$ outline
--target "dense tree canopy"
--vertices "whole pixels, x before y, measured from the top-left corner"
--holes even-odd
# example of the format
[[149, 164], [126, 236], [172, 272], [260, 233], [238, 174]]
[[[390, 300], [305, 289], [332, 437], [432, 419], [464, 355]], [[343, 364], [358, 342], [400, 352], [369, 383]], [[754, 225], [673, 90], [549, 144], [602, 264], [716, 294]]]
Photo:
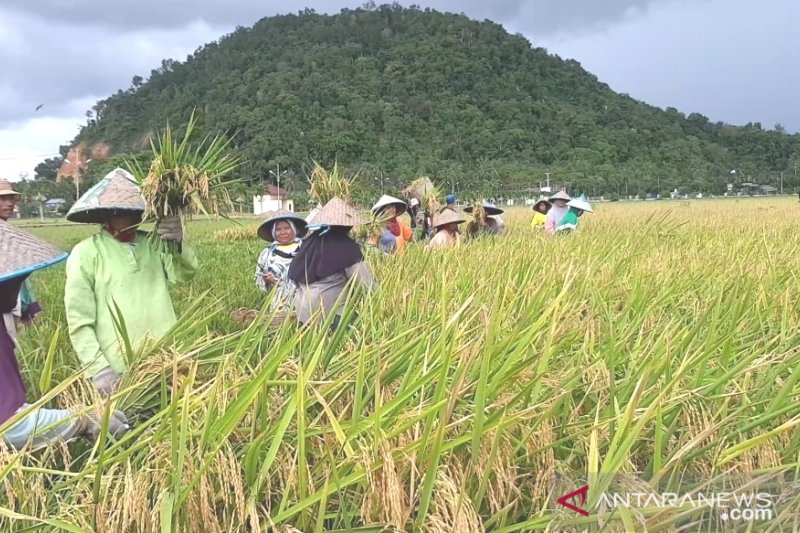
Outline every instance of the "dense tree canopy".
[[[393, 188], [422, 173], [434, 177], [444, 188], [496, 196], [538, 185], [548, 171], [556, 183], [593, 194], [639, 194], [668, 191], [680, 186], [711, 193], [723, 192], [734, 168], [740, 181], [774, 182], [782, 170], [790, 187], [799, 185], [794, 178], [800, 159], [800, 136], [749, 124], [741, 128], [714, 122], [695, 112], [687, 116], [675, 109], [661, 110], [614, 92], [574, 61], [565, 61], [488, 21], [477, 22], [462, 16], [385, 4], [323, 16], [308, 9], [297, 14], [267, 18], [198, 49], [183, 62], [166, 60], [145, 79], [136, 75], [130, 88], [97, 103], [75, 142], [107, 142], [115, 155], [145, 148], [149, 133], [167, 123], [184, 124], [192, 110], [198, 107], [205, 131], [230, 134], [247, 160], [238, 177], [252, 184], [275, 180], [269, 170], [289, 169], [281, 184], [303, 188], [305, 171], [313, 159], [330, 165], [335, 159], [358, 171], [365, 183]], [[51, 175], [51, 163], [44, 162], [41, 173]]]

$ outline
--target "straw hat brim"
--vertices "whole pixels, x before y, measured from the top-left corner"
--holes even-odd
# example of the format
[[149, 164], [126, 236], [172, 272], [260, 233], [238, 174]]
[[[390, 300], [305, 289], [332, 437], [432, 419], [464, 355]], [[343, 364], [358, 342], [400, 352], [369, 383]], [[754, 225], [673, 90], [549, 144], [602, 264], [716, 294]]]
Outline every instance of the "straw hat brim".
[[320, 210], [314, 217], [312, 223], [315, 225], [323, 225], [339, 227], [352, 227], [366, 224], [367, 220], [353, 207], [349, 205], [339, 198], [335, 197], [323, 206]]
[[0, 190], [0, 196], [20, 196], [20, 193], [10, 189], [8, 190]]
[[[494, 215], [499, 215], [505, 212], [501, 209], [496, 207], [486, 206], [482, 206], [486, 214], [491, 216]], [[467, 213], [472, 213], [474, 209], [474, 206], [469, 206], [462, 209]]]
[[143, 215], [145, 209], [141, 208], [92, 208], [79, 211], [70, 211], [66, 217], [68, 221], [77, 223], [96, 224], [104, 224], [109, 217], [131, 214], [138, 214]]
[[0, 282], [29, 274], [37, 270], [47, 267], [65, 260], [68, 254], [29, 233], [17, 228], [6, 222], [0, 220]]
[[449, 209], [445, 209], [438, 216], [434, 217], [433, 227], [437, 228], [451, 224], [461, 224], [466, 222], [465, 218], [456, 212]]
[[297, 231], [296, 237], [301, 238], [305, 236], [307, 232], [308, 222], [300, 216], [290, 213], [282, 214], [269, 217], [261, 223], [257, 231], [258, 236], [263, 240], [269, 242], [273, 242], [272, 229], [275, 224], [280, 221], [291, 221], [294, 225]]

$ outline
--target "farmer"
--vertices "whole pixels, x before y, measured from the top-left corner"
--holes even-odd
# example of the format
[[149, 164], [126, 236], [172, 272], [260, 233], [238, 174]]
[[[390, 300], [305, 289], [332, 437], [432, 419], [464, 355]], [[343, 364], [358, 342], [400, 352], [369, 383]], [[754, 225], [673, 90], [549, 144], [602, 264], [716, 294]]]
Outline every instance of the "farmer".
[[555, 229], [555, 234], [569, 233], [577, 229], [579, 219], [584, 212], [593, 212], [591, 205], [590, 205], [583, 194], [578, 198], [570, 200], [567, 204], [568, 208], [568, 212], [559, 222]]
[[315, 321], [321, 323], [332, 314], [336, 315], [331, 323], [333, 329], [337, 328], [341, 315], [343, 302], [341, 296], [350, 282], [371, 291], [378, 287], [368, 266], [364, 261], [360, 246], [347, 235], [353, 226], [366, 223], [356, 210], [337, 197], [328, 202], [316, 216], [314, 221], [315, 231], [305, 239], [289, 268], [288, 278], [298, 286], [295, 295], [295, 311], [298, 321], [307, 325]]
[[563, 188], [560, 191], [552, 196], [548, 199], [551, 204], [551, 208], [548, 212], [545, 224], [545, 232], [551, 235], [555, 233], [555, 229], [562, 217], [566, 215], [569, 210], [566, 203], [572, 199]]
[[131, 347], [136, 351], [147, 337], [158, 338], [167, 332], [177, 321], [168, 289], [170, 283], [189, 281], [196, 272], [198, 265], [194, 250], [184, 241], [181, 222], [178, 218], [164, 218], [157, 224], [157, 233], [165, 243], [158, 242], [151, 234], [138, 230], [146, 206], [132, 175], [121, 169], [115, 169], [84, 194], [69, 211], [66, 218], [73, 222], [101, 224], [101, 231], [75, 246], [67, 264], [65, 299], [68, 326], [73, 347], [88, 376], [102, 395], [108, 396], [117, 389], [121, 374], [126, 370], [125, 343], [117, 324], [123, 322]]
[[531, 223], [531, 228], [535, 231], [539, 231], [544, 229], [547, 218], [548, 211], [551, 209], [552, 205], [547, 199], [541, 198], [533, 205], [534, 216]]
[[[0, 321], [0, 426], [12, 421], [10, 426], [0, 433], [0, 438], [6, 445], [18, 450], [29, 444], [34, 449], [56, 441], [66, 441], [81, 437], [93, 440], [98, 437], [101, 427], [100, 419], [96, 413], [76, 417], [68, 410], [33, 408], [27, 403], [26, 391], [15, 352], [15, 348], [4, 322]], [[7, 312], [15, 306], [21, 288], [30, 272], [61, 261], [67, 256], [43, 241], [3, 221], [0, 225], [0, 240], [3, 246], [3, 253], [0, 257], [0, 312]], [[114, 410], [108, 421], [109, 430], [115, 438], [120, 438], [129, 428], [125, 414]]]
[[[384, 220], [384, 229], [380, 236], [378, 244], [382, 251], [389, 253], [396, 252], [401, 254], [404, 250], [406, 242], [410, 241], [413, 236], [411, 229], [401, 222], [398, 218], [407, 211], [407, 204], [403, 201], [397, 198], [384, 194], [372, 208], [371, 211], [374, 217], [379, 220]], [[392, 241], [387, 237], [387, 232], [394, 236], [395, 242], [393, 247], [386, 246]], [[319, 222], [315, 219], [315, 223]]]
[[[33, 292], [30, 281], [26, 278], [21, 287], [16, 305], [12, 311], [3, 314], [5, 325], [9, 335], [15, 342], [17, 335], [17, 328], [19, 324], [30, 324], [36, 316], [42, 309]], [[19, 193], [14, 190], [10, 182], [0, 179], [0, 220], [5, 221], [13, 217], [15, 207], [19, 197]]]
[[[470, 235], [475, 236], [482, 234], [489, 235], [502, 235], [505, 231], [505, 224], [499, 216], [503, 213], [503, 210], [497, 207], [492, 202], [484, 202], [482, 205], [483, 213], [482, 217], [473, 221], [470, 225]], [[465, 213], [473, 213], [475, 206], [469, 206], [463, 209]]]
[[445, 205], [440, 211], [440, 213], [447, 209], [457, 213], [459, 209], [456, 207], [457, 197], [453, 194], [448, 194], [445, 199]]
[[465, 218], [452, 210], [446, 209], [437, 216], [433, 224], [437, 231], [431, 240], [425, 248], [427, 250], [457, 246], [461, 240], [458, 225], [465, 222]]
[[276, 291], [269, 310], [286, 310], [291, 303], [293, 296], [293, 286], [288, 279], [289, 266], [296, 255], [307, 229], [307, 223], [303, 218], [284, 210], [278, 210], [270, 214], [258, 228], [258, 236], [271, 244], [262, 251], [258, 259], [255, 275], [255, 282], [258, 288], [265, 293]]

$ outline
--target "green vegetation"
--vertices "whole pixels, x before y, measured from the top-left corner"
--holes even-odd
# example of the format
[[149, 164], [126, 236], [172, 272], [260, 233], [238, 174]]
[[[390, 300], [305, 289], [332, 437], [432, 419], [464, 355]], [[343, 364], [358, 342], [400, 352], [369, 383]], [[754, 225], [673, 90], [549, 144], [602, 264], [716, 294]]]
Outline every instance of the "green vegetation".
[[[253, 185], [275, 181], [269, 170], [289, 169], [280, 183], [303, 198], [313, 159], [329, 169], [337, 159], [373, 189], [399, 189], [416, 176], [429, 175], [448, 192], [453, 188], [474, 195], [495, 196], [534, 186], [550, 171], [557, 184], [592, 195], [665, 194], [678, 186], [705, 193], [722, 193], [736, 168], [738, 180], [777, 184], [782, 170], [787, 191], [799, 186], [800, 136], [763, 128], [759, 123], [738, 127], [712, 122], [700, 114], [685, 115], [674, 109], [661, 110], [614, 92], [574, 61], [564, 61], [490, 21], [476, 22], [463, 16], [388, 5], [343, 11], [332, 17], [307, 10], [297, 14], [267, 18], [204, 46], [182, 62], [167, 60], [146, 78], [135, 76], [131, 87], [97, 103], [75, 142], [108, 143], [115, 155], [146, 147], [148, 136], [166, 122], [183, 125], [194, 108], [199, 107], [198, 130], [231, 135], [247, 161], [236, 176]], [[52, 175], [52, 160], [36, 171], [43, 176]], [[92, 163], [89, 178], [97, 177], [105, 166]]]
[[[230, 222], [193, 221], [188, 228], [203, 263], [197, 279], [175, 291], [176, 308], [182, 317], [173, 334], [139, 354], [115, 401], [129, 413], [135, 429], [118, 443], [102, 443], [92, 450], [82, 443], [21, 455], [0, 454], [0, 531], [186, 532], [282, 531], [379, 531], [384, 524], [409, 532], [582, 530], [599, 516], [582, 517], [546, 499], [555, 472], [593, 480], [590, 501], [606, 481], [596, 473], [642, 472], [645, 479], [673, 485], [682, 476], [704, 479], [725, 471], [746, 474], [797, 469], [799, 453], [800, 310], [795, 304], [800, 238], [792, 221], [798, 205], [785, 199], [599, 205], [574, 236], [547, 239], [529, 234], [529, 210], [510, 210], [508, 237], [477, 241], [445, 253], [426, 254], [414, 243], [402, 258], [369, 257], [382, 286], [373, 298], [354, 305], [360, 321], [332, 336], [287, 327], [274, 333], [257, 323], [244, 330], [227, 319], [231, 310], [264, 302], [251, 281], [254, 263], [263, 243], [256, 238], [232, 240], [218, 231], [236, 227]], [[67, 406], [99, 400], [81, 376], [67, 340], [62, 301], [64, 274], [62, 266], [35, 274], [32, 281], [46, 308], [40, 323], [22, 334], [21, 362], [33, 398], [66, 387], [50, 404]], [[677, 521], [697, 518], [702, 510], [660, 513], [648, 508], [641, 516], [616, 513], [608, 530], [678, 530]], [[96, 229], [84, 225], [34, 230], [67, 249]], [[789, 513], [778, 530], [792, 529], [798, 495], [794, 490], [778, 505]], [[752, 222], [769, 218], [766, 229]]]

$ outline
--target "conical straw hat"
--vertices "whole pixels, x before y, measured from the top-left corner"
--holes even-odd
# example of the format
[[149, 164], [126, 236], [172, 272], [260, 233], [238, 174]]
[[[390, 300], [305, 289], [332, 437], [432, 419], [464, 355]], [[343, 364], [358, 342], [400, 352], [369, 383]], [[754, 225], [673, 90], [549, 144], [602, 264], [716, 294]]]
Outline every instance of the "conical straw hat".
[[371, 210], [372, 213], [375, 214], [385, 207], [390, 205], [394, 205], [402, 209], [402, 212], [398, 213], [398, 215], [407, 212], [408, 206], [405, 201], [388, 195], [383, 195], [373, 206]]
[[434, 217], [433, 226], [437, 228], [443, 226], [450, 224], [460, 224], [465, 222], [465, 217], [451, 209], [444, 209], [442, 212]]
[[117, 168], [108, 174], [98, 183], [87, 191], [72, 207], [66, 217], [68, 221], [83, 223], [102, 223], [104, 218], [108, 214], [119, 211], [138, 212], [145, 212], [145, 203], [134, 177], [129, 173], [121, 168]]
[[351, 227], [365, 224], [366, 220], [362, 217], [356, 209], [346, 203], [338, 197], [335, 197], [325, 204], [315, 216], [312, 223], [316, 225], [325, 225], [332, 226]]
[[570, 200], [571, 201], [567, 202], [567, 206], [574, 207], [583, 211], [593, 213], [593, 210], [590, 203], [589, 203], [584, 195], [579, 196], [581, 197]]
[[[497, 207], [493, 203], [489, 202], [483, 202], [483, 208], [486, 214], [490, 216], [502, 214], [504, 211]], [[472, 213], [474, 209], [474, 206], [468, 206], [464, 208], [464, 211], [468, 213]]]
[[272, 233], [272, 228], [274, 224], [281, 220], [291, 221], [295, 226], [297, 233], [297, 237], [302, 237], [306, 234], [308, 224], [305, 219], [296, 214], [284, 209], [268, 212], [265, 219], [258, 228], [258, 236], [263, 240], [270, 242], [273, 240]]
[[64, 260], [69, 255], [52, 246], [46, 242], [4, 221], [0, 221], [0, 282], [16, 277], [28, 274], [36, 270], [46, 267]]
[[564, 200], [568, 201], [572, 198], [567, 194], [565, 190], [562, 189], [557, 193], [549, 197], [549, 201], [552, 202], [555, 200]]

